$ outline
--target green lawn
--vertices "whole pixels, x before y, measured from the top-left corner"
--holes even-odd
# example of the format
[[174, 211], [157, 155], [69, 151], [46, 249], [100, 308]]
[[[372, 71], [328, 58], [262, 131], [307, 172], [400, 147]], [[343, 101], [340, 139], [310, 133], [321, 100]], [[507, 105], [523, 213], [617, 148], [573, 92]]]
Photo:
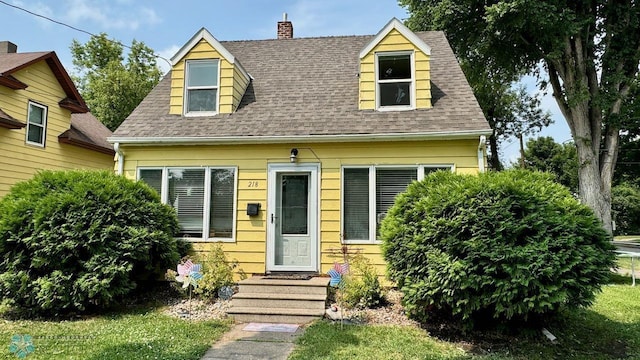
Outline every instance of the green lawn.
[[140, 309], [129, 312], [72, 321], [11, 321], [0, 318], [0, 359], [15, 359], [19, 358], [8, 349], [13, 335], [32, 335], [34, 351], [27, 355], [27, 359], [183, 359], [199, 359], [206, 351], [229, 327], [228, 322], [212, 321], [192, 321], [177, 319], [161, 314], [159, 309]]
[[629, 278], [615, 277], [616, 285], [606, 285], [591, 308], [573, 311], [547, 327], [558, 339], [553, 345], [539, 331], [525, 331], [517, 335], [501, 336], [483, 333], [471, 335], [465, 341], [449, 342], [430, 337], [424, 330], [408, 327], [378, 326], [342, 326], [323, 321], [313, 324], [298, 341], [296, 348], [289, 359], [338, 359], [342, 360], [355, 359], [515, 359], [640, 359], [640, 286], [631, 287]]

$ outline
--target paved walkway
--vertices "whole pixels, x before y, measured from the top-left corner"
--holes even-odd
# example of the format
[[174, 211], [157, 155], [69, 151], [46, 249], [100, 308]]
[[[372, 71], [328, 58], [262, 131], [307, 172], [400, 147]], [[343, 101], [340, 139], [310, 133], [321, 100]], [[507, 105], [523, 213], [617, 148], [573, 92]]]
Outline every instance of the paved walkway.
[[243, 359], [250, 360], [286, 360], [293, 349], [296, 338], [301, 335], [305, 330], [300, 326], [295, 333], [275, 332], [259, 332], [247, 331], [241, 330], [248, 324], [236, 324], [231, 331], [227, 332], [214, 346], [205, 353], [201, 360]]

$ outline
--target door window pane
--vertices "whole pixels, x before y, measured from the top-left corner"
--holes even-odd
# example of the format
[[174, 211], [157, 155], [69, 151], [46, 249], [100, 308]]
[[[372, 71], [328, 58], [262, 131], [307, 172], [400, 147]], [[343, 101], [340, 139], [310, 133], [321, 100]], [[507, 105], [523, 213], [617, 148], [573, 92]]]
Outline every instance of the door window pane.
[[209, 230], [209, 237], [224, 238], [232, 238], [234, 207], [234, 190], [235, 186], [234, 171], [230, 169], [211, 169], [210, 209]]
[[281, 188], [281, 222], [282, 234], [308, 234], [308, 213], [309, 175], [282, 175]]
[[204, 169], [169, 169], [169, 180], [168, 184], [169, 188], [169, 203], [176, 209], [181, 230], [178, 236], [185, 237], [196, 237], [201, 238], [203, 234], [204, 194], [204, 181], [205, 173]]
[[344, 169], [343, 190], [344, 229], [343, 230], [345, 240], [369, 240], [369, 168], [352, 168], [350, 169]]

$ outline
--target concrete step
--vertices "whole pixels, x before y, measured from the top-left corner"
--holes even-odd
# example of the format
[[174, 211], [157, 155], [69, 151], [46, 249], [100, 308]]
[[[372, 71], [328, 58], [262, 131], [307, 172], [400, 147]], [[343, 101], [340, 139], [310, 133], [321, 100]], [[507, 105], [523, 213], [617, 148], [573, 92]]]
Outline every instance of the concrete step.
[[326, 295], [329, 278], [324, 278], [318, 277], [307, 280], [292, 280], [270, 279], [259, 276], [255, 276], [239, 282], [239, 293], [277, 293], [300, 294], [309, 294]]
[[228, 312], [236, 321], [247, 322], [306, 323], [322, 317], [325, 311], [325, 304], [327, 297], [327, 289], [330, 278], [317, 277], [306, 280], [294, 279], [276, 279], [259, 276], [254, 277], [240, 281], [239, 286], [239, 292], [233, 296], [231, 307]]
[[239, 292], [233, 296], [233, 305], [240, 307], [273, 308], [307, 309], [324, 309], [327, 296], [319, 294], [312, 294], [264, 293], [247, 293]]
[[324, 309], [320, 310], [300, 309], [268, 308], [242, 307], [233, 306], [228, 310], [228, 314], [232, 315], [236, 321], [241, 322], [292, 323], [296, 323], [300, 324], [307, 323], [320, 318], [324, 315]]

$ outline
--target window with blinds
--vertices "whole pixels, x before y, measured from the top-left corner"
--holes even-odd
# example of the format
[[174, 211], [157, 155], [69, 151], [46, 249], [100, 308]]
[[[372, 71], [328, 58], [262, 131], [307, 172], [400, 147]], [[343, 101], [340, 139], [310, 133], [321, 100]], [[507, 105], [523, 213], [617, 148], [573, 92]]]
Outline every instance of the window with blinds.
[[345, 168], [343, 175], [343, 199], [344, 227], [343, 234], [345, 240], [369, 240], [369, 168]]
[[399, 169], [393, 168], [391, 169], [376, 169], [376, 180], [375, 184], [376, 192], [376, 237], [379, 237], [379, 229], [381, 221], [384, 219], [388, 210], [394, 203], [396, 196], [402, 192], [404, 192], [409, 184], [417, 179], [417, 169]]
[[378, 239], [380, 224], [389, 209], [393, 205], [397, 195], [405, 191], [408, 185], [417, 180], [421, 180], [431, 172], [444, 169], [449, 171], [453, 170], [453, 165], [420, 165], [418, 166], [396, 167], [377, 167], [373, 166], [363, 167], [344, 167], [342, 174], [342, 234], [345, 241], [365, 242], [371, 242]]
[[236, 168], [180, 168], [168, 167], [159, 169], [145, 168], [138, 169], [138, 178], [146, 183], [160, 194], [162, 199], [176, 210], [181, 231], [176, 236], [186, 238], [232, 240], [234, 235], [235, 213]]

